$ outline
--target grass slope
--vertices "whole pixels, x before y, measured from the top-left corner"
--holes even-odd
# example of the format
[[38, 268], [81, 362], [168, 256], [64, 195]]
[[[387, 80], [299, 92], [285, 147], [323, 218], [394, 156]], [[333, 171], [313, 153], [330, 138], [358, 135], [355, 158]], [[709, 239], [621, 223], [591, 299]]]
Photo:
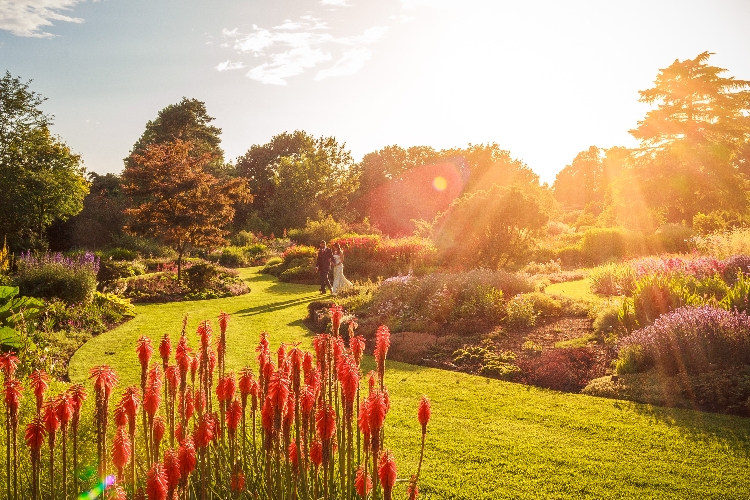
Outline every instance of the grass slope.
[[[393, 405], [386, 421], [386, 446], [394, 449], [401, 479], [407, 479], [416, 469], [419, 446], [419, 425], [416, 418], [416, 406], [421, 393], [432, 398], [433, 409], [421, 482], [422, 499], [528, 499], [687, 498], [746, 499], [750, 490], [750, 419], [665, 408], [561, 393], [456, 373], [392, 362], [387, 364], [386, 377]], [[169, 333], [176, 342], [184, 313], [189, 313], [190, 340], [196, 342], [195, 328], [202, 318], [215, 320], [222, 309], [232, 315], [228, 332], [228, 367], [255, 366], [255, 349], [260, 331], [268, 331], [274, 349], [282, 342], [301, 342], [304, 348], [311, 348], [312, 335], [301, 323], [308, 302], [318, 297], [316, 287], [280, 283], [249, 268], [241, 271], [253, 290], [249, 295], [218, 300], [138, 306], [136, 319], [89, 342], [78, 351], [71, 362], [70, 373], [73, 382], [86, 379], [89, 367], [106, 362], [115, 368], [122, 379], [115, 393], [118, 397], [124, 387], [138, 382], [138, 365], [134, 351], [136, 339], [142, 334], [149, 335], [156, 344], [163, 333]], [[373, 368], [372, 359], [367, 357], [364, 369]], [[398, 499], [404, 496], [405, 487], [402, 482]]]

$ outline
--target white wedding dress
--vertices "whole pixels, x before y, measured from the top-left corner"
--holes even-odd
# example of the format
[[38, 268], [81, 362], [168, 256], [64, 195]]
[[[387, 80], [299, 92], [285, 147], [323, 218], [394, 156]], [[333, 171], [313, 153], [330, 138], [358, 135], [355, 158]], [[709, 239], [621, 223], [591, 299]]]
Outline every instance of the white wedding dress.
[[343, 274], [343, 263], [341, 255], [337, 254], [333, 254], [333, 259], [334, 263], [333, 270], [333, 275], [334, 277], [332, 287], [332, 294], [336, 295], [339, 290], [343, 290], [353, 285]]

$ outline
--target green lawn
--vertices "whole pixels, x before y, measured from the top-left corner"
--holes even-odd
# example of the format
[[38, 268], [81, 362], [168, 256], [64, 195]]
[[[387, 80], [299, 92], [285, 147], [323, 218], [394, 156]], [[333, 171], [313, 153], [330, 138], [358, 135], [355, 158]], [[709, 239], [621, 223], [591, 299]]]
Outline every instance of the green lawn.
[[[421, 393], [430, 396], [433, 409], [419, 498], [447, 499], [556, 498], [580, 499], [629, 498], [679, 499], [686, 498], [748, 499], [750, 483], [750, 419], [671, 409], [561, 393], [478, 377], [392, 362], [387, 365], [386, 379], [393, 405], [386, 421], [386, 446], [393, 449], [398, 462], [399, 477], [406, 479], [415, 471], [419, 445], [419, 425], [416, 418], [416, 407]], [[312, 334], [301, 324], [308, 303], [317, 298], [317, 287], [279, 283], [271, 277], [256, 274], [257, 268], [240, 271], [253, 290], [249, 295], [227, 299], [137, 306], [137, 318], [90, 341], [75, 354], [69, 370], [73, 381], [85, 380], [89, 367], [106, 362], [115, 368], [122, 379], [115, 393], [118, 397], [125, 385], [137, 383], [139, 370], [134, 350], [136, 339], [142, 334], [150, 335], [155, 342], [166, 332], [176, 341], [180, 331], [182, 315], [189, 313], [190, 340], [196, 344], [195, 328], [201, 319], [214, 319], [224, 310], [232, 315], [228, 332], [228, 367], [255, 366], [255, 349], [260, 331], [269, 331], [273, 349], [281, 342], [302, 342], [303, 347], [311, 348]], [[372, 359], [366, 359], [366, 370], [372, 368]]]

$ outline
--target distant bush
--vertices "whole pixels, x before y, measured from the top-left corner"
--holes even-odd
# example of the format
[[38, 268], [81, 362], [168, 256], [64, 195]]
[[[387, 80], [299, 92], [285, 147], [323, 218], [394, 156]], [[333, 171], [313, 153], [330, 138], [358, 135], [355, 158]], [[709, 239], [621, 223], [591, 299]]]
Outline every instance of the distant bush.
[[734, 255], [750, 254], [750, 227], [736, 227], [727, 231], [717, 232], [702, 236], [697, 236], [691, 239], [691, 245], [699, 252], [704, 255], [708, 255], [720, 259], [725, 259]]
[[99, 251], [99, 256], [102, 261], [108, 260], [117, 261], [132, 261], [138, 258], [138, 252], [134, 250], [125, 248], [117, 247], [100, 252]]
[[738, 273], [746, 274], [750, 274], [750, 255], [734, 255], [723, 260], [721, 264], [722, 266], [721, 274], [724, 281], [731, 285], [738, 279]]
[[581, 250], [585, 261], [590, 264], [596, 264], [604, 262], [610, 259], [621, 259], [627, 255], [628, 247], [627, 235], [625, 230], [620, 228], [595, 228], [585, 231], [581, 244]]
[[256, 242], [257, 240], [256, 236], [251, 232], [244, 230], [242, 230], [230, 238], [232, 245], [240, 247], [248, 246]]
[[343, 235], [346, 231], [345, 227], [340, 223], [334, 220], [332, 216], [329, 215], [325, 218], [317, 221], [308, 219], [303, 229], [293, 229], [288, 232], [289, 238], [301, 245], [309, 245], [317, 247], [322, 240], [328, 243], [332, 240]]
[[524, 328], [534, 326], [538, 315], [534, 308], [534, 300], [527, 294], [519, 294], [512, 297], [508, 302], [506, 308], [506, 322], [510, 328]]
[[160, 257], [177, 258], [177, 253], [171, 248], [160, 244], [154, 240], [126, 233], [119, 235], [113, 236], [113, 244], [118, 248], [134, 251], [146, 258]]
[[543, 351], [540, 355], [519, 360], [518, 365], [521, 371], [521, 379], [523, 383], [556, 390], [570, 392], [580, 392], [593, 377], [593, 370], [595, 366], [595, 358], [591, 350], [583, 347], [578, 348], [556, 349]]
[[689, 227], [679, 224], [665, 224], [658, 229], [648, 240], [649, 250], [654, 253], [684, 253], [689, 251], [690, 247], [690, 241], [695, 232]]
[[35, 256], [28, 252], [21, 255], [17, 261], [18, 269], [15, 280], [20, 289], [21, 295], [50, 299], [57, 298], [69, 303], [84, 302], [90, 300], [96, 289], [97, 282], [96, 278], [99, 268], [99, 260], [93, 253], [87, 252], [74, 258], [65, 257], [58, 253], [46, 253]]
[[613, 334], [620, 336], [627, 332], [622, 320], [622, 299], [615, 298], [605, 302], [598, 307], [594, 315], [593, 328], [595, 333], [604, 336], [604, 335]]
[[555, 250], [553, 257], [561, 262], [565, 267], [581, 266], [584, 262], [584, 255], [580, 245], [568, 245]]
[[458, 366], [488, 377], [506, 380], [515, 380], [520, 373], [520, 369], [515, 364], [516, 356], [513, 352], [507, 351], [498, 353], [492, 341], [486, 341], [480, 346], [466, 346], [453, 352], [453, 362]]
[[132, 261], [102, 260], [99, 269], [97, 276], [97, 280], [100, 288], [110, 283], [119, 279], [142, 275], [147, 272], [147, 268], [144, 262], [136, 260]]
[[644, 371], [653, 365], [665, 373], [700, 373], [710, 371], [719, 367], [746, 365], [750, 364], [750, 317], [744, 314], [724, 310], [708, 306], [684, 307], [658, 318], [653, 325], [643, 328], [622, 339], [619, 344], [620, 353], [627, 353], [637, 346], [642, 349], [643, 356], [629, 362], [633, 371]]
[[317, 282], [318, 276], [316, 272], [315, 274], [314, 268], [308, 265], [298, 266], [288, 268], [279, 274], [279, 278], [282, 282], [305, 283]]

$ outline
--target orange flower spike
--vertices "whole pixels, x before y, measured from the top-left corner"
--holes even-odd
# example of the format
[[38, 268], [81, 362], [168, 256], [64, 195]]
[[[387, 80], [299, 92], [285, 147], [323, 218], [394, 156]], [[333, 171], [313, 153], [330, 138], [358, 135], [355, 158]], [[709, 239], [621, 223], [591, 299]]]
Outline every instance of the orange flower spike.
[[364, 353], [366, 342], [363, 336], [353, 336], [350, 340], [351, 351], [355, 359], [358, 367], [360, 365], [362, 357]]
[[155, 418], [153, 425], [153, 431], [154, 441], [156, 444], [157, 450], [164, 437], [166, 430], [166, 422], [163, 416], [160, 415]]
[[383, 500], [391, 500], [392, 496], [392, 491], [396, 481], [397, 475], [397, 471], [394, 457], [390, 450], [386, 450], [380, 457], [378, 475], [383, 489]]
[[419, 489], [417, 483], [417, 476], [412, 474], [409, 484], [407, 488], [407, 496], [408, 500], [417, 500], [419, 493]]
[[222, 311], [219, 316], [218, 321], [219, 321], [220, 331], [222, 335], [226, 333], [227, 328], [230, 317], [231, 316], [227, 313]]
[[28, 377], [36, 399], [36, 406], [37, 412], [40, 412], [44, 401], [44, 395], [49, 386], [49, 378], [46, 372], [42, 370], [34, 370]]
[[318, 436], [323, 440], [331, 440], [335, 436], [336, 430], [336, 420], [335, 422], [336, 414], [334, 409], [330, 404], [326, 403], [325, 406], [319, 407], [316, 413], [316, 425]]
[[283, 342], [279, 348], [277, 352], [277, 366], [281, 367], [284, 362], [287, 358], [287, 351], [286, 346]]
[[315, 440], [310, 449], [310, 458], [314, 465], [319, 467], [323, 463], [322, 450], [322, 444], [320, 440]]
[[72, 419], [74, 411], [73, 402], [71, 396], [66, 392], [64, 392], [57, 397], [55, 410], [62, 429], [66, 429]]
[[229, 374], [224, 377], [224, 385], [225, 401], [232, 401], [236, 395], [237, 385], [236, 377], [234, 373], [230, 372]]
[[332, 333], [334, 336], [338, 336], [343, 315], [343, 307], [335, 305], [328, 309], [331, 317]]
[[129, 420], [129, 417], [125, 408], [121, 401], [114, 409], [114, 418], [116, 427], [123, 427], [127, 425]]
[[382, 387], [384, 379], [385, 361], [390, 345], [390, 331], [387, 326], [381, 325], [376, 332], [376, 346], [374, 356], [376, 359], [379, 379]]
[[12, 425], [15, 422], [14, 428], [18, 421], [18, 416], [23, 386], [19, 380], [11, 378], [5, 380], [4, 387], [4, 398], [6, 406], [10, 413]]
[[82, 384], [74, 384], [68, 388], [68, 392], [70, 395], [73, 408], [73, 421], [77, 421], [80, 416], [80, 412], [82, 405], [85, 400], [87, 395], [84, 388]]
[[186, 377], [187, 373], [190, 368], [191, 361], [190, 350], [187, 344], [187, 338], [183, 335], [178, 342], [177, 346], [175, 350], [175, 358], [180, 371], [181, 377]]
[[212, 334], [212, 329], [209, 321], [206, 320], [201, 322], [197, 330], [197, 334], [199, 335], [202, 349], [203, 351], [207, 350], [211, 342]]
[[240, 493], [244, 490], [245, 486], [246, 479], [244, 473], [240, 471], [236, 472], [232, 472], [231, 479], [230, 487], [232, 491], [236, 493]]
[[152, 355], [153, 349], [152, 344], [150, 338], [145, 336], [141, 336], [138, 340], [136, 344], [136, 350], [138, 357], [140, 363], [143, 370], [147, 369]]

